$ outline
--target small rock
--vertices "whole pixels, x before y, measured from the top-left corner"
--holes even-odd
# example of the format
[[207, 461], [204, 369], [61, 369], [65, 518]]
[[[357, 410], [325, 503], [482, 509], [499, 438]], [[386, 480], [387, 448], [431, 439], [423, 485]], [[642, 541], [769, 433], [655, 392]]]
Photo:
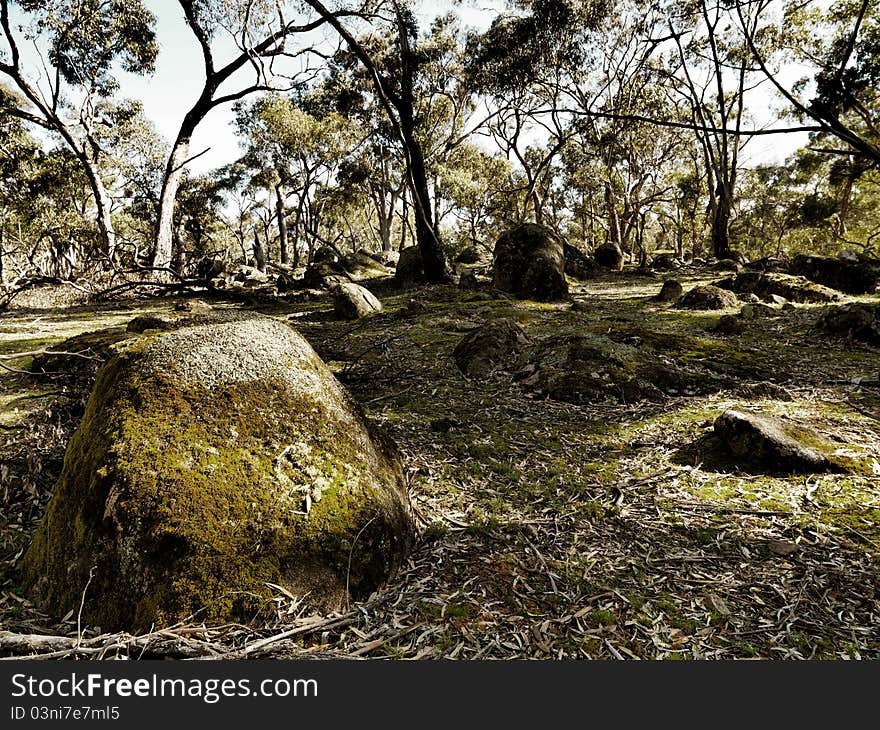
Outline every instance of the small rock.
[[784, 557], [792, 555], [799, 550], [799, 546], [795, 543], [783, 540], [772, 540], [767, 542], [767, 547], [770, 552], [775, 555]]
[[726, 410], [714, 421], [714, 433], [737, 456], [754, 464], [787, 473], [814, 473], [832, 470], [832, 466], [826, 457], [796, 438], [788, 434], [783, 423], [776, 418], [733, 410]]
[[479, 283], [475, 273], [471, 270], [464, 270], [459, 277], [459, 287], [465, 289], [474, 289], [478, 287]]
[[670, 302], [675, 301], [681, 298], [683, 294], [683, 289], [682, 285], [679, 281], [672, 279], [664, 281], [664, 282], [659, 293], [654, 297], [655, 301], [666, 302]]
[[722, 597], [712, 592], [708, 597], [709, 602], [713, 610], [717, 613], [725, 617], [731, 615], [731, 611]]
[[735, 315], [725, 314], [719, 320], [715, 326], [714, 331], [720, 334], [724, 334], [728, 335], [741, 333], [744, 329], [743, 321]]
[[680, 268], [683, 262], [673, 253], [662, 253], [655, 256], [651, 263], [651, 268], [658, 270], [662, 270], [666, 271]]
[[677, 306], [685, 309], [708, 310], [715, 310], [735, 307], [737, 303], [737, 298], [732, 292], [712, 285], [694, 287], [679, 300]]
[[454, 429], [458, 428], [462, 425], [461, 422], [453, 418], [447, 417], [433, 420], [430, 424], [430, 429], [435, 432], [440, 432], [444, 433]]
[[514, 364], [515, 357], [529, 342], [524, 332], [513, 320], [505, 318], [491, 321], [472, 331], [461, 340], [455, 348], [453, 356], [460, 371], [469, 377], [482, 378], [486, 377], [494, 371]]
[[350, 320], [359, 319], [382, 311], [382, 304], [371, 292], [362, 286], [352, 283], [343, 283], [335, 286], [333, 290], [334, 304], [334, 312], [339, 319], [346, 319]]
[[759, 303], [745, 304], [741, 309], [739, 315], [741, 319], [748, 321], [760, 318], [770, 318], [779, 316], [779, 311], [769, 305], [758, 302]]
[[777, 294], [770, 294], [769, 297], [770, 301], [775, 304], [781, 306], [789, 302], [787, 299]]

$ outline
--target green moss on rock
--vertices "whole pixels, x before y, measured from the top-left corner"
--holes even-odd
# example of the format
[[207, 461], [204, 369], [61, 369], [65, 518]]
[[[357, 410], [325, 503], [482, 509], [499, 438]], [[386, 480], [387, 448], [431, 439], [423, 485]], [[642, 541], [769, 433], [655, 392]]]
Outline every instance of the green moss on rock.
[[412, 543], [413, 527], [401, 467], [393, 445], [376, 433], [307, 343], [286, 325], [261, 316], [144, 337], [123, 345], [100, 372], [83, 419], [68, 448], [61, 477], [22, 568], [23, 585], [44, 608], [57, 616], [78, 607], [86, 584], [85, 618], [105, 629], [142, 630], [183, 620], [194, 614], [206, 621], [250, 621], [270, 593], [266, 583], [274, 583], [324, 609], [339, 608], [349, 591], [355, 597], [367, 596], [393, 572]]

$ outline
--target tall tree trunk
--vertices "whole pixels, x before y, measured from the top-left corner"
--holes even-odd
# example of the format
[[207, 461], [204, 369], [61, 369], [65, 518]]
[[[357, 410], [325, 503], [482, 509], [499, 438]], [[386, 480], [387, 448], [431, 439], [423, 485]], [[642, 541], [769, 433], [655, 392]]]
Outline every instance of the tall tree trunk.
[[409, 224], [408, 219], [408, 202], [405, 187], [401, 195], [402, 208], [400, 217], [401, 223], [401, 229], [399, 250], [403, 251], [407, 244], [407, 229]]
[[712, 207], [712, 216], [711, 239], [714, 254], [717, 259], [725, 259], [730, 257], [729, 227], [732, 207], [732, 197], [730, 187], [722, 182], [719, 183]]
[[276, 198], [276, 213], [278, 221], [279, 243], [279, 254], [280, 262], [283, 266], [288, 264], [288, 240], [285, 205], [282, 185], [278, 184], [275, 188]]
[[423, 262], [425, 277], [428, 282], [442, 283], [451, 281], [452, 276], [450, 268], [443, 250], [439, 233], [433, 225], [428, 181], [423, 152], [415, 136], [415, 127], [412, 108], [399, 108], [403, 141], [407, 149], [409, 179], [412, 196], [412, 206], [415, 218], [416, 245], [419, 247]]
[[259, 232], [255, 225], [254, 232], [254, 256], [256, 267], [261, 273], [266, 273], [267, 267], [267, 262], [266, 251], [260, 239]]
[[176, 141], [166, 167], [159, 203], [159, 213], [156, 234], [154, 243], [153, 266], [157, 268], [165, 268], [169, 266], [172, 260], [173, 250], [173, 221], [177, 194], [183, 173], [184, 165], [189, 155], [191, 139], [191, 132], [182, 129]]
[[846, 176], [844, 187], [841, 195], [837, 219], [837, 223], [834, 233], [836, 238], [841, 239], [845, 237], [847, 232], [847, 220], [850, 208], [854, 181], [854, 176], [852, 162], [849, 163], [850, 170]]
[[97, 170], [90, 164], [85, 165], [86, 171], [96, 204], [96, 217], [102, 249], [111, 261], [115, 259], [116, 253], [115, 249], [116, 245], [115, 232], [111, 218], [111, 200]]

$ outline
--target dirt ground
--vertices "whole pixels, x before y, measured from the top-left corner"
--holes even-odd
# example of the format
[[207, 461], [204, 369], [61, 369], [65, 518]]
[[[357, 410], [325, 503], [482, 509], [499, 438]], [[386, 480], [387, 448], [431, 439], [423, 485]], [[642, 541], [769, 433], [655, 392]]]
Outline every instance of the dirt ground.
[[[0, 363], [0, 628], [0, 652], [54, 656], [339, 656], [417, 658], [668, 658], [880, 658], [880, 351], [861, 344], [820, 334], [813, 326], [826, 305], [789, 305], [772, 318], [749, 321], [739, 334], [723, 335], [711, 330], [723, 312], [684, 311], [652, 300], [663, 280], [630, 272], [576, 284], [571, 292], [577, 306], [516, 301], [494, 292], [432, 287], [400, 292], [384, 281], [369, 283], [386, 305], [383, 313], [355, 323], [334, 321], [330, 299], [257, 305], [211, 302], [211, 306], [250, 307], [287, 321], [303, 333], [373, 419], [393, 436], [401, 448], [420, 525], [420, 541], [403, 570], [379, 593], [339, 615], [317, 616], [305, 602], [278, 593], [253, 626], [184, 626], [149, 636], [105, 635], [72, 615], [53, 623], [30, 604], [17, 585], [16, 564], [26, 548], [61, 468], [64, 447], [83, 408], [94, 360], [76, 360], [69, 370], [37, 378], [27, 373], [34, 352], [57, 345], [73, 335], [111, 327], [121, 332], [136, 314], [171, 315], [177, 300], [166, 298], [42, 309], [39, 298], [23, 299], [0, 317]], [[465, 379], [453, 363], [452, 349], [468, 331], [496, 316], [511, 317], [537, 342], [592, 332], [638, 348], [649, 342], [657, 356], [722, 376], [724, 385], [700, 395], [676, 395], [627, 404], [611, 391], [605, 400], [577, 405], [548, 399], [521, 386], [505, 371], [483, 381]], [[814, 428], [856, 467], [845, 473], [786, 476], [746, 469], [712, 439], [713, 418], [729, 407], [775, 414]], [[721, 277], [693, 270], [679, 277], [687, 288]], [[12, 635], [54, 634], [67, 639], [27, 645]]]

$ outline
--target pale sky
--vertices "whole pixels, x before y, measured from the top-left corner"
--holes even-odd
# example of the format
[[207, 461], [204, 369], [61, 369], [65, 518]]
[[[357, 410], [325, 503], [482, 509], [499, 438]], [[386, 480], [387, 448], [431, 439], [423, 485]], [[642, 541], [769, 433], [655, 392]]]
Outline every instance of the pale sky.
[[[169, 141], [174, 139], [184, 115], [198, 97], [204, 80], [199, 47], [186, 25], [182, 12], [176, 3], [169, 0], [147, 0], [147, 4], [158, 18], [157, 37], [160, 48], [155, 75], [148, 77], [122, 73], [118, 75], [122, 82], [121, 95], [142, 101], [147, 115], [156, 125], [159, 132]], [[233, 117], [231, 105], [225, 105], [212, 111], [198, 127], [192, 143], [192, 155], [210, 147], [210, 151], [191, 164], [189, 169], [197, 173], [205, 172], [232, 161], [241, 153], [232, 125]], [[486, 27], [503, 3], [492, 0], [461, 5], [455, 8], [464, 25], [470, 27]], [[433, 16], [447, 11], [451, 5], [448, 1], [430, 4]]]

